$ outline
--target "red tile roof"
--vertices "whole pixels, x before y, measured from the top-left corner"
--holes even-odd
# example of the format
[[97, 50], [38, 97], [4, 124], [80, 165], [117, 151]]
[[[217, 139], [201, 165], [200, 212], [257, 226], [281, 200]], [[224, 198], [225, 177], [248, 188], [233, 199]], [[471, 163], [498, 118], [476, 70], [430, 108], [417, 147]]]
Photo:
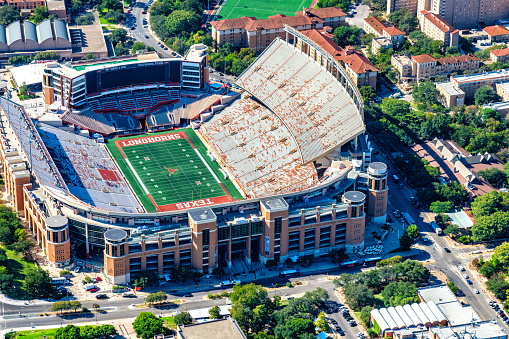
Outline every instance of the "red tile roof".
[[412, 60], [413, 58], [417, 63], [421, 64], [422, 63], [433, 62], [438, 60], [436, 59], [431, 56], [427, 54], [423, 54], [423, 55], [412, 56]]
[[496, 26], [487, 26], [482, 30], [490, 36], [494, 36], [507, 35], [509, 34], [509, 30], [506, 27], [498, 25], [494, 25]]
[[491, 50], [490, 52], [492, 55], [497, 56], [502, 56], [509, 55], [509, 48], [503, 48], [505, 49]]
[[455, 31], [455, 28], [453, 27], [447, 22], [442, 18], [434, 13], [429, 12], [426, 10], [422, 10], [421, 13], [424, 17], [426, 19], [429, 21], [443, 32], [446, 33]]
[[344, 50], [333, 41], [334, 35], [326, 32], [327, 31], [314, 29], [310, 30], [301, 31], [301, 33], [307, 36], [331, 55], [337, 60], [344, 63], [348, 67], [356, 74], [361, 74], [367, 72], [378, 72], [379, 70], [360, 52], [349, 46]]
[[323, 23], [325, 18], [346, 16], [346, 13], [337, 7], [327, 7], [329, 8], [309, 9], [305, 9], [305, 14], [303, 11], [297, 12], [297, 15], [293, 16], [287, 16], [279, 14], [270, 17], [266, 19], [259, 20], [254, 17], [245, 17], [215, 21], [211, 22], [211, 25], [218, 30], [224, 30], [244, 28], [248, 31], [254, 31], [258, 29], [266, 29], [284, 28], [284, 24], [294, 27], [304, 25], [309, 25], [315, 23]]
[[403, 32], [396, 27], [394, 26], [389, 26], [385, 24], [377, 18], [375, 17], [367, 17], [369, 18], [364, 18], [365, 23], [366, 22], [382, 36], [384, 31], [390, 36], [404, 35], [404, 32]]

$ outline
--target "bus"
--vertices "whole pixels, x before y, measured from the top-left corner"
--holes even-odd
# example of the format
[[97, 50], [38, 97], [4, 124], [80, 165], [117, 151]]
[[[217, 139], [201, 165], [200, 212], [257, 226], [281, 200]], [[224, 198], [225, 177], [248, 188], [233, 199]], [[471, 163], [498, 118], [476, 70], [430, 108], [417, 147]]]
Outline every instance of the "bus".
[[395, 183], [399, 183], [399, 179], [396, 175], [392, 175], [392, 177]]
[[341, 263], [340, 266], [341, 267], [345, 268], [350, 267], [354, 267], [362, 264], [361, 263], [359, 260], [353, 260], [355, 261], [350, 261]]
[[375, 264], [383, 259], [382, 257], [372, 257], [374, 258], [369, 258], [365, 259], [364, 264], [365, 266]]
[[294, 270], [290, 270], [284, 271], [279, 273], [279, 277], [290, 277], [299, 275], [300, 273], [298, 269]]

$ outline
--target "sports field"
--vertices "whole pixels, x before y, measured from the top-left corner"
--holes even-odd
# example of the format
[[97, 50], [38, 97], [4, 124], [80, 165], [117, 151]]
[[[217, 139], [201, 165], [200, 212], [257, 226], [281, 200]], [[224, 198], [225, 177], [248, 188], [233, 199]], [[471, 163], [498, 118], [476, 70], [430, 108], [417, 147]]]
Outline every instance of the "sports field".
[[278, 14], [289, 16], [294, 16], [297, 11], [302, 11], [304, 7], [308, 8], [314, 0], [270, 0], [272, 1], [264, 0], [227, 0], [227, 3], [222, 8], [217, 20], [237, 18], [245, 16], [251, 17], [255, 17], [258, 19], [265, 19], [271, 16]]
[[224, 179], [224, 175], [219, 170], [219, 166], [206, 155], [206, 148], [192, 129], [189, 128], [167, 132], [133, 137], [113, 139], [108, 142], [108, 147], [123, 173], [143, 205], [148, 212], [163, 211], [175, 211], [188, 208], [199, 207], [232, 201], [234, 199], [242, 199], [241, 195], [230, 180]]

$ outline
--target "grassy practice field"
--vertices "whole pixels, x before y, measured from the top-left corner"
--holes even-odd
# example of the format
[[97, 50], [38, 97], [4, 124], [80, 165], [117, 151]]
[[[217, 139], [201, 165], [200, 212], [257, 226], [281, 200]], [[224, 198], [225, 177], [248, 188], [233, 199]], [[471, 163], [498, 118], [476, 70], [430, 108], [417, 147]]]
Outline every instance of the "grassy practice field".
[[280, 14], [288, 16], [294, 16], [297, 11], [301, 11], [304, 7], [308, 8], [314, 0], [274, 0], [270, 1], [264, 0], [228, 0], [221, 10], [217, 20], [237, 18], [245, 16], [251, 17], [253, 16], [259, 19], [265, 19], [273, 15]]
[[108, 142], [108, 147], [123, 173], [138, 197], [148, 212], [176, 210], [193, 207], [197, 207], [230, 201], [234, 199], [242, 199], [241, 195], [230, 180], [224, 179], [224, 175], [219, 171], [219, 166], [210, 160], [206, 148], [192, 129], [188, 128], [168, 132], [125, 138], [113, 139]]

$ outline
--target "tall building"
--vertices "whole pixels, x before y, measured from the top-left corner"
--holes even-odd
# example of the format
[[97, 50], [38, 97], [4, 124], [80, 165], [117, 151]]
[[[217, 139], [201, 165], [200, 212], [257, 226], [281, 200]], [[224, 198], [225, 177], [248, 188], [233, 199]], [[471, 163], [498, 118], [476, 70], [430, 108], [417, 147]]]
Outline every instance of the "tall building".
[[405, 34], [400, 30], [396, 27], [385, 23], [381, 21], [375, 17], [364, 18], [364, 29], [368, 35], [370, 33], [378, 37], [384, 37], [391, 40], [394, 48], [399, 48], [404, 42], [405, 38]]
[[439, 16], [433, 13], [423, 9], [420, 13], [419, 18], [420, 30], [424, 33], [430, 38], [434, 40], [438, 40], [443, 42], [445, 47], [458, 46], [459, 40], [459, 31], [453, 27], [447, 22]]
[[390, 14], [403, 8], [408, 8], [414, 15], [417, 12], [418, 0], [387, 0], [387, 14]]
[[325, 8], [305, 9], [294, 16], [288, 17], [280, 14], [272, 16], [266, 19], [260, 20], [253, 17], [245, 17], [215, 21], [211, 22], [212, 29], [211, 34], [218, 47], [228, 42], [236, 46], [243, 46], [251, 48], [255, 52], [262, 51], [277, 37], [285, 40], [286, 34], [284, 28], [286, 25], [294, 28], [300, 31], [304, 30], [317, 29], [328, 27], [334, 29], [345, 24], [346, 13], [338, 7], [329, 7]]
[[426, 10], [437, 14], [452, 26], [458, 29], [469, 29], [487, 25], [493, 25], [497, 20], [509, 17], [509, 0], [419, 0], [417, 7], [419, 11]]

